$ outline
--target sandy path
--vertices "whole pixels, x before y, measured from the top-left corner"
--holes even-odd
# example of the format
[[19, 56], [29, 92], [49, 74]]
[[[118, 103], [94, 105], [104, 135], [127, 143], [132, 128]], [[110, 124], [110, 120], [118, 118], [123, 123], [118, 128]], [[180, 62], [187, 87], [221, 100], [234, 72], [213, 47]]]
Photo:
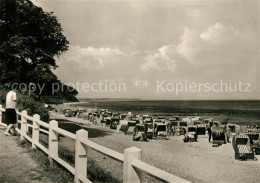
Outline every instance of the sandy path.
[[41, 170], [39, 166], [30, 156], [26, 149], [18, 146], [16, 142], [17, 137], [9, 136], [5, 136], [3, 130], [0, 130], [0, 182], [3, 183], [16, 183], [20, 182], [27, 183], [46, 183], [46, 182], [50, 183], [53, 182], [46, 177], [41, 176]]

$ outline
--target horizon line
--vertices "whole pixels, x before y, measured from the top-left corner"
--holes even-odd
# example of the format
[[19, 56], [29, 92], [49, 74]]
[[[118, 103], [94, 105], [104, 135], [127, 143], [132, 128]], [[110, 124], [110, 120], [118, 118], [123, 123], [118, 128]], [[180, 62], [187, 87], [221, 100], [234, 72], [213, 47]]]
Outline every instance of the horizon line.
[[77, 99], [94, 100], [131, 100], [152, 101], [257, 101], [259, 100], [260, 102], [260, 99], [151, 99], [135, 98], [91, 98], [77, 97]]

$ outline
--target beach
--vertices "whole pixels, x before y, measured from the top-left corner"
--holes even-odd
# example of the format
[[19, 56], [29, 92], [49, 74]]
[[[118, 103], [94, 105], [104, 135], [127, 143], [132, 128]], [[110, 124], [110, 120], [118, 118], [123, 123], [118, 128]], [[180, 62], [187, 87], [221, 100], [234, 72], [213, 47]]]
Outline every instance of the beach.
[[69, 0], [0, 0], [0, 123], [2, 131], [0, 149], [0, 183], [19, 182], [44, 182], [70, 183], [74, 182], [137, 183], [141, 182], [154, 183], [160, 182], [229, 183], [260, 183], [260, 77], [259, 30], [260, 0], [245, 1], [239, 0], [186, 0], [84, 0], [73, 1]]
[[212, 100], [200, 100], [196, 101], [192, 100], [170, 100], [166, 101], [160, 100], [143, 100], [129, 101], [121, 100], [116, 101], [110, 100], [100, 100], [94, 99], [92, 100], [83, 100], [77, 103], [72, 103], [68, 105], [56, 105], [57, 109], [74, 108], [88, 108], [107, 109], [112, 112], [118, 112], [122, 114], [130, 112], [133, 114], [150, 114], [167, 115], [167, 114], [184, 117], [189, 116], [199, 116], [203, 118], [213, 118], [218, 121], [225, 122], [228, 118], [228, 122], [236, 124], [249, 125], [260, 125], [260, 100], [218, 100], [220, 101]]
[[[231, 143], [224, 144], [218, 147], [212, 147], [212, 144], [208, 142], [208, 138], [207, 135], [199, 136], [198, 142], [183, 143], [183, 136], [171, 136], [169, 140], [162, 139], [152, 140], [148, 142], [137, 142], [132, 140], [132, 136], [130, 133], [126, 135], [122, 134], [103, 126], [90, 125], [87, 121], [86, 124], [80, 127], [86, 127], [90, 129], [98, 129], [106, 132], [106, 135], [91, 138], [92, 141], [121, 153], [123, 153], [125, 149], [134, 146], [140, 148], [142, 151], [142, 159], [143, 161], [168, 172], [192, 182], [260, 182], [260, 177], [259, 173], [260, 165], [260, 161], [241, 161], [235, 160], [233, 147]], [[98, 163], [98, 165], [108, 170], [114, 176], [122, 180], [122, 176], [121, 172], [122, 164], [119, 163], [94, 151], [90, 150], [88, 155]], [[61, 145], [73, 150], [75, 145], [73, 141], [67, 138], [62, 138]], [[155, 182], [155, 179], [146, 178], [147, 182]], [[82, 124], [82, 119], [78, 119], [78, 123]], [[77, 118], [72, 118], [74, 122], [77, 122]], [[55, 114], [51, 117], [55, 119]], [[69, 118], [64, 118], [63, 119], [71, 120]], [[148, 177], [145, 174], [143, 176]]]

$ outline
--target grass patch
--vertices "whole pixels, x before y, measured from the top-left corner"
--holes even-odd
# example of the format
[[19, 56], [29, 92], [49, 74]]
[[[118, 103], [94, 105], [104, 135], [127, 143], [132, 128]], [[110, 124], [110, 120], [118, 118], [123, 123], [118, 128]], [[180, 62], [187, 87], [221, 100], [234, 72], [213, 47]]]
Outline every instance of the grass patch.
[[[94, 160], [88, 157], [88, 179], [92, 181], [93, 182], [110, 182], [117, 183], [122, 182], [110, 175], [110, 172], [108, 172], [98, 166], [97, 165]], [[72, 151], [62, 146], [60, 146], [59, 149], [59, 157], [73, 166], [75, 165], [75, 153]]]
[[[31, 143], [26, 140], [22, 140], [24, 141], [17, 141], [18, 145], [24, 148], [27, 148], [30, 153], [32, 158], [39, 163], [39, 164], [42, 169], [41, 174], [44, 175], [54, 182], [61, 183], [72, 183], [74, 180], [74, 175], [73, 175], [63, 167], [54, 161], [52, 166], [50, 165], [48, 157], [45, 153], [39, 150], [37, 150], [31, 149]], [[93, 182], [107, 182], [116, 183], [123, 182], [111, 176], [110, 172], [108, 172], [98, 166], [97, 165], [94, 160], [88, 158], [88, 179], [92, 181]], [[75, 165], [75, 153], [72, 151], [62, 146], [59, 146], [59, 157], [73, 166]]]
[[61, 183], [73, 183], [74, 181], [74, 177], [71, 173], [54, 161], [52, 165], [50, 163], [47, 155], [43, 152], [39, 150], [35, 150], [31, 148], [31, 143], [26, 140], [22, 140], [24, 141], [18, 141], [18, 145], [22, 147], [27, 149], [33, 159], [38, 163], [41, 168], [41, 170], [39, 170], [41, 174], [42, 175], [47, 177], [54, 182]]

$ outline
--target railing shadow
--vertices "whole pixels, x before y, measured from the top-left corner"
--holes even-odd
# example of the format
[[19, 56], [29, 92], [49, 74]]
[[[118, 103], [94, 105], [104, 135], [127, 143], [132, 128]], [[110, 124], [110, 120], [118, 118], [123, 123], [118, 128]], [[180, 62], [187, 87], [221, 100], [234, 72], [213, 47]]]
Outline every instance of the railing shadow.
[[76, 134], [76, 131], [83, 129], [87, 131], [88, 131], [89, 138], [95, 138], [102, 137], [110, 135], [112, 135], [112, 132], [107, 131], [105, 130], [97, 129], [86, 127], [84, 127], [74, 123], [64, 122], [66, 123], [62, 122], [59, 122], [58, 125], [58, 127], [70, 132], [74, 134]]

